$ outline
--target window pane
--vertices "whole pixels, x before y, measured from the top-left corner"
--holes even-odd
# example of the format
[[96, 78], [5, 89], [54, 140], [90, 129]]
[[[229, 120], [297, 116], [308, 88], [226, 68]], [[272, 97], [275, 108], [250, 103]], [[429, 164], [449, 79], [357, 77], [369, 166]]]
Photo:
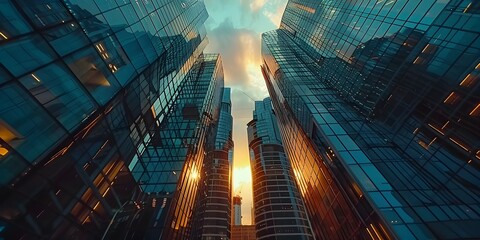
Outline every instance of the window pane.
[[47, 40], [58, 53], [63, 56], [74, 51], [79, 49], [85, 46], [89, 43], [88, 40], [82, 30], [77, 23], [71, 23], [67, 24], [63, 24], [60, 26], [51, 30], [44, 32], [44, 36]]
[[67, 22], [71, 20], [71, 16], [61, 1], [57, 0], [41, 1], [28, 1], [24, 0], [22, 1], [18, 1], [26, 15], [27, 15], [36, 27], [41, 28], [63, 23]]
[[125, 85], [134, 75], [135, 71], [133, 67], [129, 62], [127, 57], [120, 44], [114, 36], [110, 36], [99, 41], [94, 44], [96, 49], [98, 53], [105, 62], [109, 70], [115, 75], [122, 85]]
[[19, 174], [27, 168], [27, 164], [18, 154], [11, 151], [7, 150], [7, 147], [0, 144], [0, 185], [6, 185]]
[[80, 19], [80, 24], [89, 38], [93, 41], [97, 41], [102, 38], [112, 34], [112, 31], [107, 23], [107, 22], [103, 16], [103, 15], [99, 14], [99, 15], [94, 16], [81, 20]]
[[0, 83], [6, 82], [7, 81], [11, 79], [11, 77], [9, 73], [8, 74], [6, 70], [5, 70], [1, 64], [0, 65]]
[[39, 70], [21, 79], [20, 81], [41, 104], [68, 129], [72, 129], [75, 127], [94, 110], [94, 104], [79, 85], [77, 79], [72, 76], [67, 69], [57, 63], [56, 63]]
[[5, 40], [13, 36], [14, 36], [32, 31], [31, 29], [15, 8], [10, 1], [1, 1], [0, 4], [0, 41]]
[[100, 11], [96, 5], [94, 0], [69, 0], [70, 4], [70, 8], [73, 13], [73, 14], [77, 19], [86, 18], [96, 14], [100, 13]]
[[65, 58], [65, 60], [69, 67], [80, 81], [101, 105], [105, 104], [119, 89], [119, 85], [117, 81], [100, 57], [96, 51], [91, 48], [87, 48], [76, 53], [72, 56]]
[[30, 71], [33, 69], [50, 62], [54, 60], [54, 55], [53, 51], [39, 35], [27, 36], [29, 37], [22, 38], [16, 41], [8, 43], [0, 47], [0, 61], [13, 75], [18, 76]]
[[20, 86], [15, 83], [3, 86], [0, 90], [0, 138], [14, 148], [29, 161], [34, 161], [40, 154], [49, 149], [65, 135], [65, 131], [35, 102], [30, 98], [28, 93], [21, 89]]

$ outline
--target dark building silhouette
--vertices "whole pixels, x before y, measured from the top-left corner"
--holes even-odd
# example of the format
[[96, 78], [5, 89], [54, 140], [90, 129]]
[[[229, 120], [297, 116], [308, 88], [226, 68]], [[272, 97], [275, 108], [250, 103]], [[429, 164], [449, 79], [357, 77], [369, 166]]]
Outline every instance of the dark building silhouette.
[[251, 161], [255, 225], [257, 239], [274, 239], [278, 240], [283, 239], [314, 239], [310, 226], [301, 195], [297, 188], [291, 167], [283, 148], [279, 130], [276, 121], [271, 104], [271, 100], [267, 98], [262, 101], [256, 101], [253, 116], [253, 120], [247, 124], [248, 137]]
[[262, 34], [263, 72], [278, 121], [285, 150], [290, 161], [316, 238], [323, 239], [437, 239], [480, 238], [480, 233], [475, 228], [480, 222], [479, 173], [479, 95], [478, 74], [480, 70], [480, 46], [478, 25], [480, 21], [478, 1], [334, 1], [292, 0], [288, 3], [279, 29]]

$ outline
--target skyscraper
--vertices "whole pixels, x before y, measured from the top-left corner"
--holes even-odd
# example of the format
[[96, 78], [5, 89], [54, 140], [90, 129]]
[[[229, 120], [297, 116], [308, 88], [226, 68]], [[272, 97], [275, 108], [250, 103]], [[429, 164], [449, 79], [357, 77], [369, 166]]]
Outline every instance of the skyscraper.
[[44, 0], [40, 1], [1, 1], [0, 7], [0, 124], [0, 236], [9, 239], [32, 238], [64, 238], [93, 239], [112, 236], [131, 236], [135, 231], [170, 239], [188, 235], [192, 207], [196, 200], [194, 190], [199, 181], [203, 158], [203, 144], [220, 104], [223, 82], [223, 74], [216, 75], [222, 67], [218, 56], [201, 56], [206, 43], [204, 23], [208, 16], [202, 1], [115, 1]]
[[232, 129], [233, 119], [231, 111], [230, 88], [224, 88], [218, 117], [213, 117], [218, 119], [212, 127], [212, 132], [206, 147], [206, 156], [203, 162], [202, 175], [200, 185], [198, 189], [199, 200], [195, 209], [195, 218], [193, 234], [190, 239], [204, 239], [215, 240], [213, 239], [223, 240], [231, 238], [231, 205], [232, 200], [231, 189], [232, 183], [231, 178], [233, 155], [233, 150]]
[[267, 98], [262, 101], [256, 101], [252, 120], [247, 125], [251, 164], [253, 185], [253, 194], [256, 234], [257, 239], [274, 239], [278, 240], [283, 239], [314, 239], [310, 225], [304, 206], [303, 201], [298, 190], [293, 176], [293, 172], [284, 151], [280, 134], [272, 107], [270, 98]]
[[286, 153], [291, 162], [315, 235], [321, 239], [371, 239], [394, 238], [409, 239], [448, 238], [480, 238], [480, 233], [474, 226], [480, 225], [480, 199], [477, 187], [480, 183], [479, 172], [480, 106], [478, 79], [480, 57], [480, 30], [474, 26], [480, 24], [480, 6], [477, 1], [334, 1], [292, 0], [288, 3], [279, 29], [262, 34], [263, 72], [279, 124]]
[[241, 207], [242, 201], [241, 203], [242, 198], [238, 195], [237, 195], [233, 197], [233, 225], [242, 225], [242, 218]]
[[[166, 114], [165, 119], [158, 127], [158, 135], [152, 141], [143, 154], [132, 168], [132, 173], [144, 191], [161, 203], [159, 207], [155, 208], [151, 214], [154, 218], [146, 233], [146, 239], [156, 238], [160, 235], [162, 239], [183, 239], [192, 238], [190, 230], [195, 223], [194, 216], [194, 210], [199, 201], [205, 201], [204, 192], [198, 190], [209, 177], [204, 174], [204, 166], [209, 164], [208, 156], [210, 145], [213, 145], [215, 140], [212, 136], [219, 121], [219, 115], [224, 92], [223, 85], [223, 71], [221, 57], [217, 54], [206, 54], [199, 57], [188, 74], [170, 111]], [[154, 154], [160, 154], [159, 158]], [[229, 176], [227, 171], [225, 176]]]
[[256, 240], [256, 234], [255, 225], [232, 225], [232, 230], [231, 239], [234, 240]]

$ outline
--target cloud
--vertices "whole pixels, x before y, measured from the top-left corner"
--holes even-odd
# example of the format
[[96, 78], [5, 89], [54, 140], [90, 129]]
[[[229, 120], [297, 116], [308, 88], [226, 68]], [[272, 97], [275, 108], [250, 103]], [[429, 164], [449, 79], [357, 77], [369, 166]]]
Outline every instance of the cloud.
[[249, 6], [252, 11], [255, 12], [260, 10], [261, 9], [262, 9], [266, 2], [266, 0], [253, 0], [252, 2], [251, 0]]
[[235, 28], [230, 19], [226, 19], [215, 28], [208, 33], [209, 43], [205, 52], [217, 52], [221, 54], [223, 61], [226, 85], [234, 87], [238, 87], [245, 91], [252, 87], [258, 86], [257, 81], [263, 81], [260, 71], [261, 57], [260, 38], [260, 34], [252, 30], [243, 28]]
[[281, 5], [273, 12], [269, 11], [265, 11], [264, 13], [271, 22], [276, 26], [280, 26], [280, 22], [282, 19], [283, 13], [285, 10], [285, 6], [287, 5], [286, 3]]
[[[282, 2], [277, 2], [268, 8], [265, 8], [265, 9], [263, 13], [275, 26], [279, 26], [282, 17], [287, 3], [286, 1]], [[274, 11], [271, 10], [274, 9]]]

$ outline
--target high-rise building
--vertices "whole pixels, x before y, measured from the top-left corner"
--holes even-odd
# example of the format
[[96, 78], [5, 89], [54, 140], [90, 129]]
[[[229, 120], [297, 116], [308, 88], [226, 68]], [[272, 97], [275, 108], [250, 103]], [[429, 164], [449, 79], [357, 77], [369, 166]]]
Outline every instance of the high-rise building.
[[231, 240], [256, 240], [256, 234], [255, 225], [233, 225], [232, 227]]
[[211, 130], [213, 130], [208, 139], [206, 156], [203, 162], [202, 175], [199, 189], [198, 190], [199, 198], [195, 212], [193, 232], [190, 239], [195, 239], [222, 240], [231, 239], [231, 197], [231, 178], [233, 155], [233, 150], [232, 129], [233, 119], [231, 112], [230, 88], [224, 88], [221, 103], [218, 120]]
[[216, 121], [222, 96], [223, 76], [220, 57], [201, 54], [206, 44], [204, 23], [208, 16], [202, 1], [173, 0], [137, 1], [52, 0], [30, 1], [6, 1], [0, 2], [0, 111], [0, 238], [13, 239], [63, 238], [96, 239], [103, 237], [117, 239], [140, 234], [171, 239], [188, 236], [198, 183], [203, 162], [208, 133]]
[[[199, 191], [202, 185], [210, 177], [203, 174], [205, 165], [209, 164], [208, 154], [209, 150], [209, 145], [213, 145], [215, 140], [212, 136], [218, 123], [221, 103], [224, 94], [223, 85], [223, 71], [221, 57], [217, 54], [206, 54], [199, 57], [188, 74], [170, 111], [166, 114], [165, 119], [159, 126], [157, 136], [152, 141], [138, 161], [132, 168], [132, 173], [144, 191], [161, 203], [160, 207], [155, 208], [151, 214], [153, 218], [146, 232], [146, 239], [151, 239], [159, 236], [163, 239], [183, 239], [192, 238], [190, 230], [195, 223], [194, 216], [194, 210], [198, 204], [206, 199], [203, 191]], [[155, 157], [157, 153], [161, 157]]]
[[241, 207], [242, 201], [241, 203], [242, 198], [238, 195], [237, 195], [233, 197], [233, 224], [231, 225], [242, 225], [242, 218]]
[[480, 197], [478, 193], [480, 152], [478, 143], [480, 139], [480, 89], [479, 85], [480, 59], [480, 6], [479, 1], [432, 1], [335, 1], [289, 0], [279, 29], [262, 34], [263, 74], [271, 97], [279, 125], [285, 150], [290, 161], [315, 235], [320, 239], [433, 239], [480, 238], [480, 233], [474, 226], [480, 225]]
[[272, 107], [271, 98], [267, 98], [262, 101], [256, 101], [253, 116], [253, 120], [249, 122], [247, 127], [252, 174], [254, 213], [255, 217], [256, 235], [257, 239], [274, 239], [278, 240], [283, 239], [314, 239], [313, 235], [301, 196], [296, 185], [292, 170], [283, 148], [280, 133]]

